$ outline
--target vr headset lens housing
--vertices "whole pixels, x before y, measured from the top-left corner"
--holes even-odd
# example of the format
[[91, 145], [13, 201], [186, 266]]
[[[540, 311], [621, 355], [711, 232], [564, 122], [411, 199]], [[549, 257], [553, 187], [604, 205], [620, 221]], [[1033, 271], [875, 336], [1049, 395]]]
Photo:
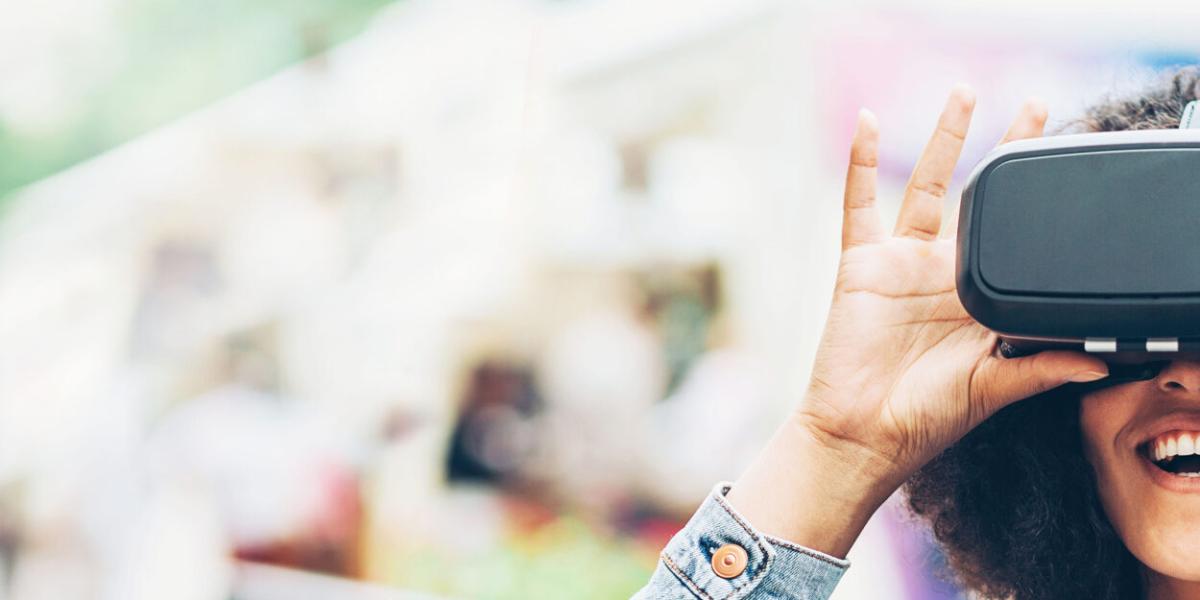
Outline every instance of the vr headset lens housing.
[[972, 317], [1001, 336], [1005, 355], [1027, 354], [1050, 347], [1065, 347], [1113, 355], [1132, 355], [1142, 362], [1169, 360], [1178, 353], [1200, 349], [1200, 128], [1079, 134], [1019, 141], [1000, 146], [977, 166], [963, 192], [958, 228], [957, 289], [963, 305]]

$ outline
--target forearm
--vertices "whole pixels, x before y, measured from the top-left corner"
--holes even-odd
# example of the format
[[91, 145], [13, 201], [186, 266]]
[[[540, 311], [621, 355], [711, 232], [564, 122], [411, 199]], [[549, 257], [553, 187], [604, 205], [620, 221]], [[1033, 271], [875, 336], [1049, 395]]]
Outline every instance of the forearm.
[[841, 448], [827, 440], [823, 441], [793, 417], [785, 422], [734, 485], [726, 499], [758, 529], [770, 535], [838, 557], [844, 557], [870, 518], [898, 485], [897, 476], [888, 471], [892, 466], [864, 449], [849, 446]]
[[898, 485], [897, 467], [885, 457], [863, 447], [821, 435], [795, 415], [783, 424], [736, 483], [715, 489], [682, 531], [675, 535], [662, 554], [659, 567], [650, 583], [636, 598], [792, 599], [823, 600], [829, 597], [848, 564], [844, 558], [872, 514]]

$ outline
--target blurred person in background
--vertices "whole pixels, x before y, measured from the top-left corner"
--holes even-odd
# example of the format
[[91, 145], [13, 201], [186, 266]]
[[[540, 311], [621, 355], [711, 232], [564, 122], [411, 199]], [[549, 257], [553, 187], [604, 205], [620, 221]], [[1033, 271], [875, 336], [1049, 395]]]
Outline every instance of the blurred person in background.
[[[942, 204], [976, 104], [972, 91], [960, 86], [953, 91], [911, 176], [894, 231], [887, 234], [875, 209], [878, 128], [872, 113], [860, 111], [845, 186], [841, 257], [836, 288], [806, 396], [736, 483], [719, 486], [663, 551], [657, 572], [638, 598], [827, 598], [849, 564], [844, 558], [870, 517], [903, 484], [912, 510], [929, 521], [963, 586], [985, 597], [1026, 599], [1097, 598], [1200, 599], [1200, 462], [1193, 453], [1200, 435], [1200, 360], [1175, 359], [1152, 380], [1108, 386], [1079, 396], [1059, 387], [1065, 383], [1096, 381], [1109, 375], [1104, 361], [1082, 353], [1056, 350], [1014, 359], [999, 356], [996, 335], [970, 318], [957, 299], [954, 280], [955, 244], [942, 220]], [[1200, 93], [1198, 70], [1187, 67], [1136, 97], [1096, 104], [1076, 126], [1086, 132], [1177, 128], [1185, 106]], [[1048, 115], [1039, 101], [1027, 101], [1002, 142], [1041, 136]], [[1147, 451], [1160, 442], [1179, 450], [1173, 465]]]

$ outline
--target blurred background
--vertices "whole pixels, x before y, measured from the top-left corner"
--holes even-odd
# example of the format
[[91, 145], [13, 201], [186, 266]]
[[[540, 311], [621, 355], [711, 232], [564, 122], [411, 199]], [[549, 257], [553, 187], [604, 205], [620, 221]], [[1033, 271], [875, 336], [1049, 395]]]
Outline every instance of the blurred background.
[[[1161, 68], [1197, 62], [1196, 3], [953, 2], [801, 3], [778, 0], [47, 0], [7, 5], [0, 20], [0, 600], [370, 598], [626, 598], [648, 579], [659, 550], [716, 482], [735, 476], [803, 392], [834, 278], [847, 140], [859, 106], [871, 107], [882, 121], [881, 202], [892, 219], [902, 187], [953, 82], [971, 82], [980, 97], [960, 176], [995, 142], [1025, 96], [1041, 96], [1051, 108], [1051, 128], [1062, 126], [1103, 95], [1131, 91]], [[895, 497], [866, 528], [836, 598], [956, 599], [938, 554]]]

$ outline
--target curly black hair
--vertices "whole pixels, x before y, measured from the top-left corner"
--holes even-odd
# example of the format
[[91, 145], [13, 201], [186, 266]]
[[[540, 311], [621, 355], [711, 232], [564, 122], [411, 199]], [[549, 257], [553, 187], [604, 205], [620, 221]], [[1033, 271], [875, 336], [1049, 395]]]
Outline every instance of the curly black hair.
[[[1081, 397], [1070, 390], [1061, 388], [1015, 404], [998, 412], [918, 471], [905, 485], [908, 507], [927, 522], [947, 557], [955, 578], [963, 586], [986, 597], [1025, 600], [1081, 598], [1120, 599], [1143, 597], [1141, 566], [1119, 538], [1101, 506], [1094, 471], [1085, 456], [1079, 416]], [[1177, 128], [1186, 103], [1199, 98], [1200, 70], [1189, 66], [1170, 73], [1132, 98], [1110, 98], [1088, 109], [1083, 117], [1066, 125], [1062, 131], [1075, 132]]]

